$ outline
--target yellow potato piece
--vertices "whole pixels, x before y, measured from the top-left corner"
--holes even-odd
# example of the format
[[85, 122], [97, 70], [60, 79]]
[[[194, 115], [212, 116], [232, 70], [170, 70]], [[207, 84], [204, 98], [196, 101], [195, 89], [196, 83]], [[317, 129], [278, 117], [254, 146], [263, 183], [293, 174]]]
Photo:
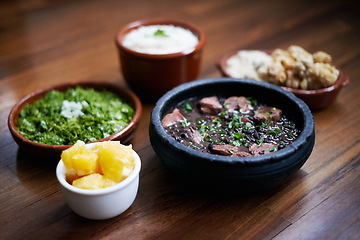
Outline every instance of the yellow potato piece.
[[133, 170], [134, 166], [134, 158], [131, 144], [128, 146], [121, 145], [119, 141], [108, 141], [106, 142], [102, 142], [96, 145], [93, 150], [98, 154], [101, 169], [104, 175], [109, 178], [116, 182], [120, 182], [130, 175]]
[[72, 185], [79, 188], [86, 189], [97, 189], [109, 187], [114, 185], [117, 183], [110, 179], [100, 174], [96, 173], [95, 173], [80, 178], [73, 181]]
[[97, 154], [91, 150], [86, 147], [84, 142], [78, 140], [73, 146], [62, 152], [61, 157], [65, 166], [67, 175], [75, 175], [80, 177], [94, 173], [102, 173], [101, 170]]

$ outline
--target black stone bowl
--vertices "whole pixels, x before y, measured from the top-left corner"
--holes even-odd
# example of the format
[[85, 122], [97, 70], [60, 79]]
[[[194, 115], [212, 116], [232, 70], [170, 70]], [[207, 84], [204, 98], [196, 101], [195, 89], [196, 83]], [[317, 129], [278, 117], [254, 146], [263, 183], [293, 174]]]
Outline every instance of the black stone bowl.
[[[151, 114], [149, 130], [151, 144], [155, 152], [167, 167], [179, 174], [182, 180], [186, 179], [193, 183], [201, 183], [211, 188], [220, 187], [255, 189], [271, 189], [280, 185], [299, 169], [302, 167], [311, 154], [315, 141], [315, 128], [312, 114], [306, 104], [291, 93], [269, 83], [243, 79], [217, 78], [200, 80], [183, 84], [166, 93], [157, 103]], [[281, 109], [286, 116], [295, 122], [301, 133], [297, 140], [285, 148], [269, 154], [249, 157], [235, 157], [216, 155], [208, 153], [203, 153], [187, 147], [178, 142], [166, 133], [161, 122], [162, 118], [177, 104], [186, 99], [196, 97], [201, 98], [215, 95], [221, 97], [239, 96], [254, 97], [261, 103]]]

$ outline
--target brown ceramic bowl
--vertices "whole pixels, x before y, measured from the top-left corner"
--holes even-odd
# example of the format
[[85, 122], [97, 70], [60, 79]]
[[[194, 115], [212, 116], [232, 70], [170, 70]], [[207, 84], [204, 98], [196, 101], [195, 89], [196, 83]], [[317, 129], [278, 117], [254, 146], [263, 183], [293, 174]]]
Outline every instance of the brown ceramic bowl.
[[[335, 84], [327, 88], [320, 89], [316, 90], [307, 90], [295, 89], [282, 86], [280, 87], [292, 93], [296, 96], [304, 101], [308, 105], [310, 109], [314, 110], [318, 110], [323, 109], [327, 107], [334, 101], [342, 87], [348, 85], [350, 81], [349, 78], [341, 69], [337, 68], [339, 71], [339, 77]], [[216, 64], [222, 75], [226, 77], [233, 77], [226, 71], [226, 63], [229, 58], [236, 54], [241, 50], [235, 50], [237, 51], [232, 51], [226, 54], [219, 59]], [[270, 55], [272, 51], [268, 50], [262, 50]]]
[[31, 104], [42, 98], [51, 90], [65, 91], [65, 90], [79, 86], [86, 88], [93, 88], [97, 90], [105, 89], [113, 92], [117, 94], [135, 109], [135, 115], [129, 124], [120, 131], [115, 133], [108, 137], [93, 142], [97, 142], [115, 140], [125, 143], [131, 139], [137, 127], [142, 111], [142, 106], [138, 97], [131, 91], [125, 88], [110, 83], [89, 81], [83, 81], [81, 82], [73, 82], [65, 83], [35, 91], [26, 96], [17, 103], [12, 109], [8, 118], [8, 126], [14, 139], [21, 149], [23, 149], [31, 153], [36, 156], [59, 159], [59, 157], [62, 151], [71, 146], [72, 145], [47, 145], [34, 142], [22, 136], [16, 129], [16, 125], [21, 111], [27, 104]]
[[[154, 102], [169, 90], [182, 83], [195, 80], [199, 72], [202, 53], [205, 43], [205, 34], [201, 29], [194, 25], [185, 21], [169, 19], [150, 19], [148, 20], [142, 20], [130, 23], [121, 29], [116, 36], [116, 44], [118, 51], [123, 75], [127, 83], [134, 91], [144, 101]], [[132, 30], [140, 27], [150, 25], [171, 25], [184, 28], [189, 30], [199, 39], [199, 43], [192, 49], [180, 52], [168, 54], [151, 54], [136, 52], [124, 46], [122, 42], [124, 36]]]

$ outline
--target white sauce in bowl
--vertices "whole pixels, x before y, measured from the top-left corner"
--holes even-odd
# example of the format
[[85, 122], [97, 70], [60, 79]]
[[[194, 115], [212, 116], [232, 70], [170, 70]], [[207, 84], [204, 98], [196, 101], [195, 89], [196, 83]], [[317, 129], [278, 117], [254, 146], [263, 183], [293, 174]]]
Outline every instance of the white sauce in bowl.
[[148, 26], [142, 26], [129, 32], [129, 33], [124, 36], [122, 43], [125, 47], [137, 52], [151, 54], [168, 54], [192, 50], [198, 44], [199, 40], [191, 31], [183, 28], [170, 25], [152, 25]]

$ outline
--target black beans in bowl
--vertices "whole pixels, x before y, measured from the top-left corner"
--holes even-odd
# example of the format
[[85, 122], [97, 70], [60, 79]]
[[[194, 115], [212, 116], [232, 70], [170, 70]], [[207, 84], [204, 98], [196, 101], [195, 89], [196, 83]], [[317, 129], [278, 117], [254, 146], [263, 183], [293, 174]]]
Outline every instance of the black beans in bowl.
[[283, 114], [282, 110], [275, 107], [260, 104], [254, 97], [234, 96], [227, 98], [220, 98], [216, 96], [200, 98], [194, 98], [186, 99], [175, 106], [175, 108], [165, 115], [162, 120], [162, 124], [166, 132], [176, 140], [184, 145], [202, 152], [228, 156], [239, 157], [254, 156], [271, 153], [286, 147], [296, 140], [301, 131], [296, 126], [296, 124]]
[[[163, 163], [175, 172], [194, 182], [200, 181], [211, 184], [220, 183], [220, 187], [223, 183], [243, 187], [274, 188], [286, 180], [302, 166], [311, 154], [315, 140], [315, 131], [313, 116], [305, 103], [290, 93], [276, 86], [267, 83], [244, 79], [220, 78], [214, 79], [205, 79], [183, 84], [166, 93], [157, 103], [151, 114], [149, 131], [152, 147]], [[215, 96], [218, 100], [221, 106], [212, 117], [213, 121], [208, 122], [196, 116], [189, 117], [186, 109], [200, 109], [202, 100], [211, 101]], [[235, 117], [240, 120], [234, 123], [234, 113], [228, 113], [226, 101], [232, 97], [246, 99], [247, 101], [256, 100], [252, 105], [253, 110], [242, 115], [241, 111], [245, 108], [239, 106], [234, 109], [239, 114]], [[277, 127], [273, 120], [280, 121], [280, 125], [291, 125], [289, 132], [285, 133], [288, 137], [269, 133], [272, 145], [267, 145], [263, 133], [269, 131], [284, 131], [282, 127]], [[168, 113], [173, 113], [177, 108], [181, 115], [176, 122], [178, 126], [177, 131], [174, 123], [167, 125], [166, 120]], [[249, 147], [255, 144], [267, 147], [257, 152]], [[216, 148], [226, 145], [232, 147], [225, 149], [226, 153], [216, 152]], [[181, 133], [181, 128], [187, 125], [192, 126], [191, 130]], [[220, 135], [228, 130], [227, 138], [222, 139], [213, 135]], [[258, 112], [263, 112], [264, 121], [255, 116]], [[206, 134], [202, 134], [201, 120], [207, 130]], [[223, 125], [217, 132], [213, 129], [219, 123]], [[273, 128], [260, 131], [260, 127], [271, 126]], [[282, 111], [280, 116], [271, 115], [278, 111]], [[286, 146], [282, 146], [284, 142], [287, 142]], [[213, 132], [207, 131], [212, 128]], [[190, 134], [196, 131], [195, 135]]]

